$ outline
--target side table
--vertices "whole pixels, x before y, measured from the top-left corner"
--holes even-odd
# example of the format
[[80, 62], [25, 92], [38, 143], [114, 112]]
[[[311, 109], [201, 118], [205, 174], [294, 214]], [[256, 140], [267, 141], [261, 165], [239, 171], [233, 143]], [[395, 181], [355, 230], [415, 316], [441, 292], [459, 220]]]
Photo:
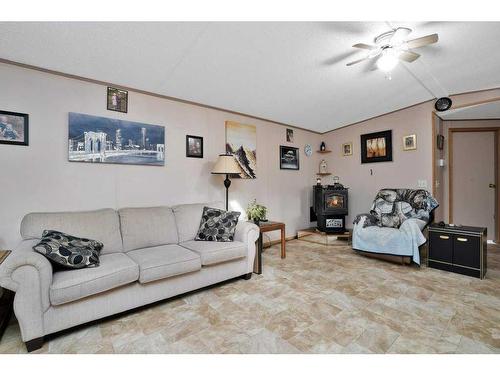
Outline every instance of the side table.
[[263, 239], [263, 233], [277, 230], [281, 230], [281, 240], [280, 238], [281, 246], [281, 257], [282, 259], [286, 258], [285, 230], [285, 223], [279, 222], [267, 221], [269, 222], [260, 222], [259, 225], [260, 233], [259, 235], [257, 252], [255, 260], [254, 269], [254, 273], [258, 274], [262, 274], [262, 261]]
[[[0, 340], [7, 326], [12, 315], [14, 294], [13, 292], [9, 290], [3, 289], [3, 292], [0, 297]], [[11, 251], [6, 250], [0, 250], [0, 266], [7, 257], [8, 257]]]

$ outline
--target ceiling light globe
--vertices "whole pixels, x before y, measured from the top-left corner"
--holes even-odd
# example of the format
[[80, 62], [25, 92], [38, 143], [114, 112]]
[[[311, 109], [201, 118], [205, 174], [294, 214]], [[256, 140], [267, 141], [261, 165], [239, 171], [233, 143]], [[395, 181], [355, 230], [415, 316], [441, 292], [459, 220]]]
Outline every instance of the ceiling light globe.
[[385, 72], [389, 72], [395, 68], [395, 67], [398, 63], [398, 58], [392, 50], [393, 49], [385, 49], [380, 57], [377, 61], [376, 64], [379, 69]]

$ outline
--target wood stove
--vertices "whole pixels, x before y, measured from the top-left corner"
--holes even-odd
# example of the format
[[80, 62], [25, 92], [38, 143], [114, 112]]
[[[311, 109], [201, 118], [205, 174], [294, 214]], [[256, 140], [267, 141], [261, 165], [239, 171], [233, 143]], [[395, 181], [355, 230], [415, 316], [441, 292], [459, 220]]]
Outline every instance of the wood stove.
[[337, 184], [324, 186], [322, 185], [317, 185], [313, 187], [313, 194], [314, 201], [313, 205], [316, 217], [317, 217], [317, 227], [320, 231], [328, 233], [343, 233], [346, 231], [345, 222], [345, 218], [348, 214], [348, 188], [345, 188], [342, 184], [336, 183]]

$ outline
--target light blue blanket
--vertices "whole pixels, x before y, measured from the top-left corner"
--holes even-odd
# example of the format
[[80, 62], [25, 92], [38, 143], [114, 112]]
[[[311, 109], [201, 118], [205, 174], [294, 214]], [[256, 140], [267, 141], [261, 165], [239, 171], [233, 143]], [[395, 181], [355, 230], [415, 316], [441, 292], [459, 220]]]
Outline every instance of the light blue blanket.
[[371, 226], [363, 227], [367, 217], [363, 216], [354, 226], [352, 244], [353, 248], [359, 250], [376, 253], [407, 256], [411, 256], [414, 262], [420, 265], [420, 258], [419, 247], [426, 242], [426, 237], [421, 233], [426, 224], [423, 220], [412, 218], [405, 220], [399, 228], [394, 228], [375, 226]]

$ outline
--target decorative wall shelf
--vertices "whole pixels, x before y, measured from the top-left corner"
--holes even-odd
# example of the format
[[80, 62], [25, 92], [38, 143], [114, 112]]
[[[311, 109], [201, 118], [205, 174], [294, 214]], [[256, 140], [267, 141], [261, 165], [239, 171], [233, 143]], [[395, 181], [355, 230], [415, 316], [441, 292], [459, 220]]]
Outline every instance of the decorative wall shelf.
[[316, 173], [317, 175], [322, 176], [327, 176], [333, 174], [331, 173]]
[[332, 151], [331, 150], [327, 150], [321, 151], [322, 150], [317, 150], [318, 153], [331, 153]]

